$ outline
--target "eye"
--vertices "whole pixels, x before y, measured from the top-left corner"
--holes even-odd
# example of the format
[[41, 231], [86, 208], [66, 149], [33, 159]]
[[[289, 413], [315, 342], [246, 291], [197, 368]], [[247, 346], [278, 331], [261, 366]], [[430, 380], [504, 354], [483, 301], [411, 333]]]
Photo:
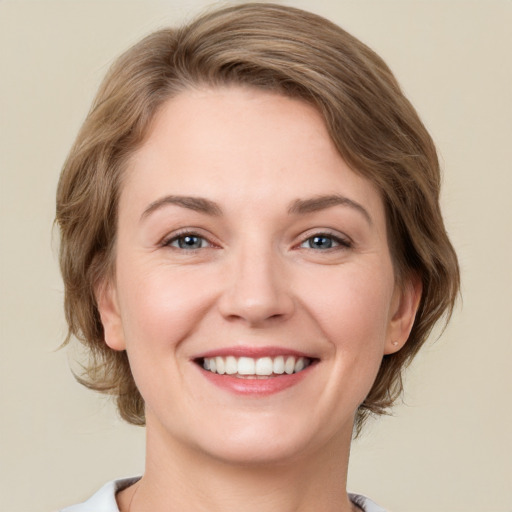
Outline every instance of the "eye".
[[182, 233], [171, 238], [165, 241], [163, 245], [169, 247], [171, 247], [186, 250], [195, 250], [203, 248], [210, 246], [209, 242], [205, 238], [194, 233]]
[[326, 250], [335, 248], [337, 247], [348, 248], [352, 245], [349, 242], [331, 234], [324, 234], [320, 233], [308, 238], [301, 243], [300, 247], [305, 248], [319, 250]]

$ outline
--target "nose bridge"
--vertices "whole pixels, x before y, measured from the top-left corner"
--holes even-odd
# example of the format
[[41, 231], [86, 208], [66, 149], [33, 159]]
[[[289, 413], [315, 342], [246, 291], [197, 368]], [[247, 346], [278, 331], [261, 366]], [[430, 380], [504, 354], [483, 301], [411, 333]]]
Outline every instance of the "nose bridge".
[[257, 324], [269, 319], [286, 318], [293, 309], [293, 300], [283, 270], [282, 259], [269, 241], [265, 243], [248, 240], [234, 249], [229, 262], [227, 271], [229, 275], [221, 301], [221, 311], [224, 316], [243, 319], [251, 324]]

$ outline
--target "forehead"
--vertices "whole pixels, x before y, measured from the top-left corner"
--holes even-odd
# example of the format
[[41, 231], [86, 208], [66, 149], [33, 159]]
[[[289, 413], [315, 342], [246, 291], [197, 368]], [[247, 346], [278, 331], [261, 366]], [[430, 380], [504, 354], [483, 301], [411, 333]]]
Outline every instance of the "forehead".
[[317, 109], [306, 102], [261, 90], [236, 86], [211, 89], [188, 90], [167, 101], [156, 114], [144, 144], [135, 152], [128, 166], [123, 195], [144, 194], [149, 198], [166, 193], [204, 196], [241, 205], [249, 202], [260, 202], [268, 207], [269, 196], [287, 201], [308, 196], [335, 193], [350, 193], [356, 201], [365, 203], [370, 208], [382, 210], [380, 194], [369, 181], [352, 171], [339, 154]]

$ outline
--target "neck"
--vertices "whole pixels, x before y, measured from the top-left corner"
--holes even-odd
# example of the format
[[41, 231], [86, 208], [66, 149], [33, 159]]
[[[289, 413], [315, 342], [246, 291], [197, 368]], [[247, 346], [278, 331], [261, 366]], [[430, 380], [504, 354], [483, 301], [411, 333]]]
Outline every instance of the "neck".
[[304, 512], [314, 510], [326, 512], [348, 512], [354, 510], [348, 499], [346, 491], [346, 482], [351, 430], [338, 438], [330, 440], [321, 450], [294, 456], [291, 460], [263, 463], [234, 463], [212, 457], [208, 454], [173, 441], [148, 424], [146, 470], [144, 476], [134, 488], [127, 489], [119, 501], [121, 512], [138, 512], [146, 509], [155, 512], [182, 510], [193, 512], [237, 512], [242, 509], [246, 512]]

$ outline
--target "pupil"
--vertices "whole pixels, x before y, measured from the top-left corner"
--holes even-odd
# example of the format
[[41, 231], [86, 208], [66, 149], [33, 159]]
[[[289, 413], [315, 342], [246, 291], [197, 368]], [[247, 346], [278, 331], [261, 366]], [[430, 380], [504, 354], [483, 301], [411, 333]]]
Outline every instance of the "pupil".
[[331, 248], [332, 246], [332, 241], [330, 238], [321, 236], [317, 236], [313, 238], [313, 244], [315, 247], [322, 248]]
[[200, 248], [201, 244], [201, 241], [199, 237], [195, 236], [185, 236], [180, 239], [179, 244], [181, 248]]

